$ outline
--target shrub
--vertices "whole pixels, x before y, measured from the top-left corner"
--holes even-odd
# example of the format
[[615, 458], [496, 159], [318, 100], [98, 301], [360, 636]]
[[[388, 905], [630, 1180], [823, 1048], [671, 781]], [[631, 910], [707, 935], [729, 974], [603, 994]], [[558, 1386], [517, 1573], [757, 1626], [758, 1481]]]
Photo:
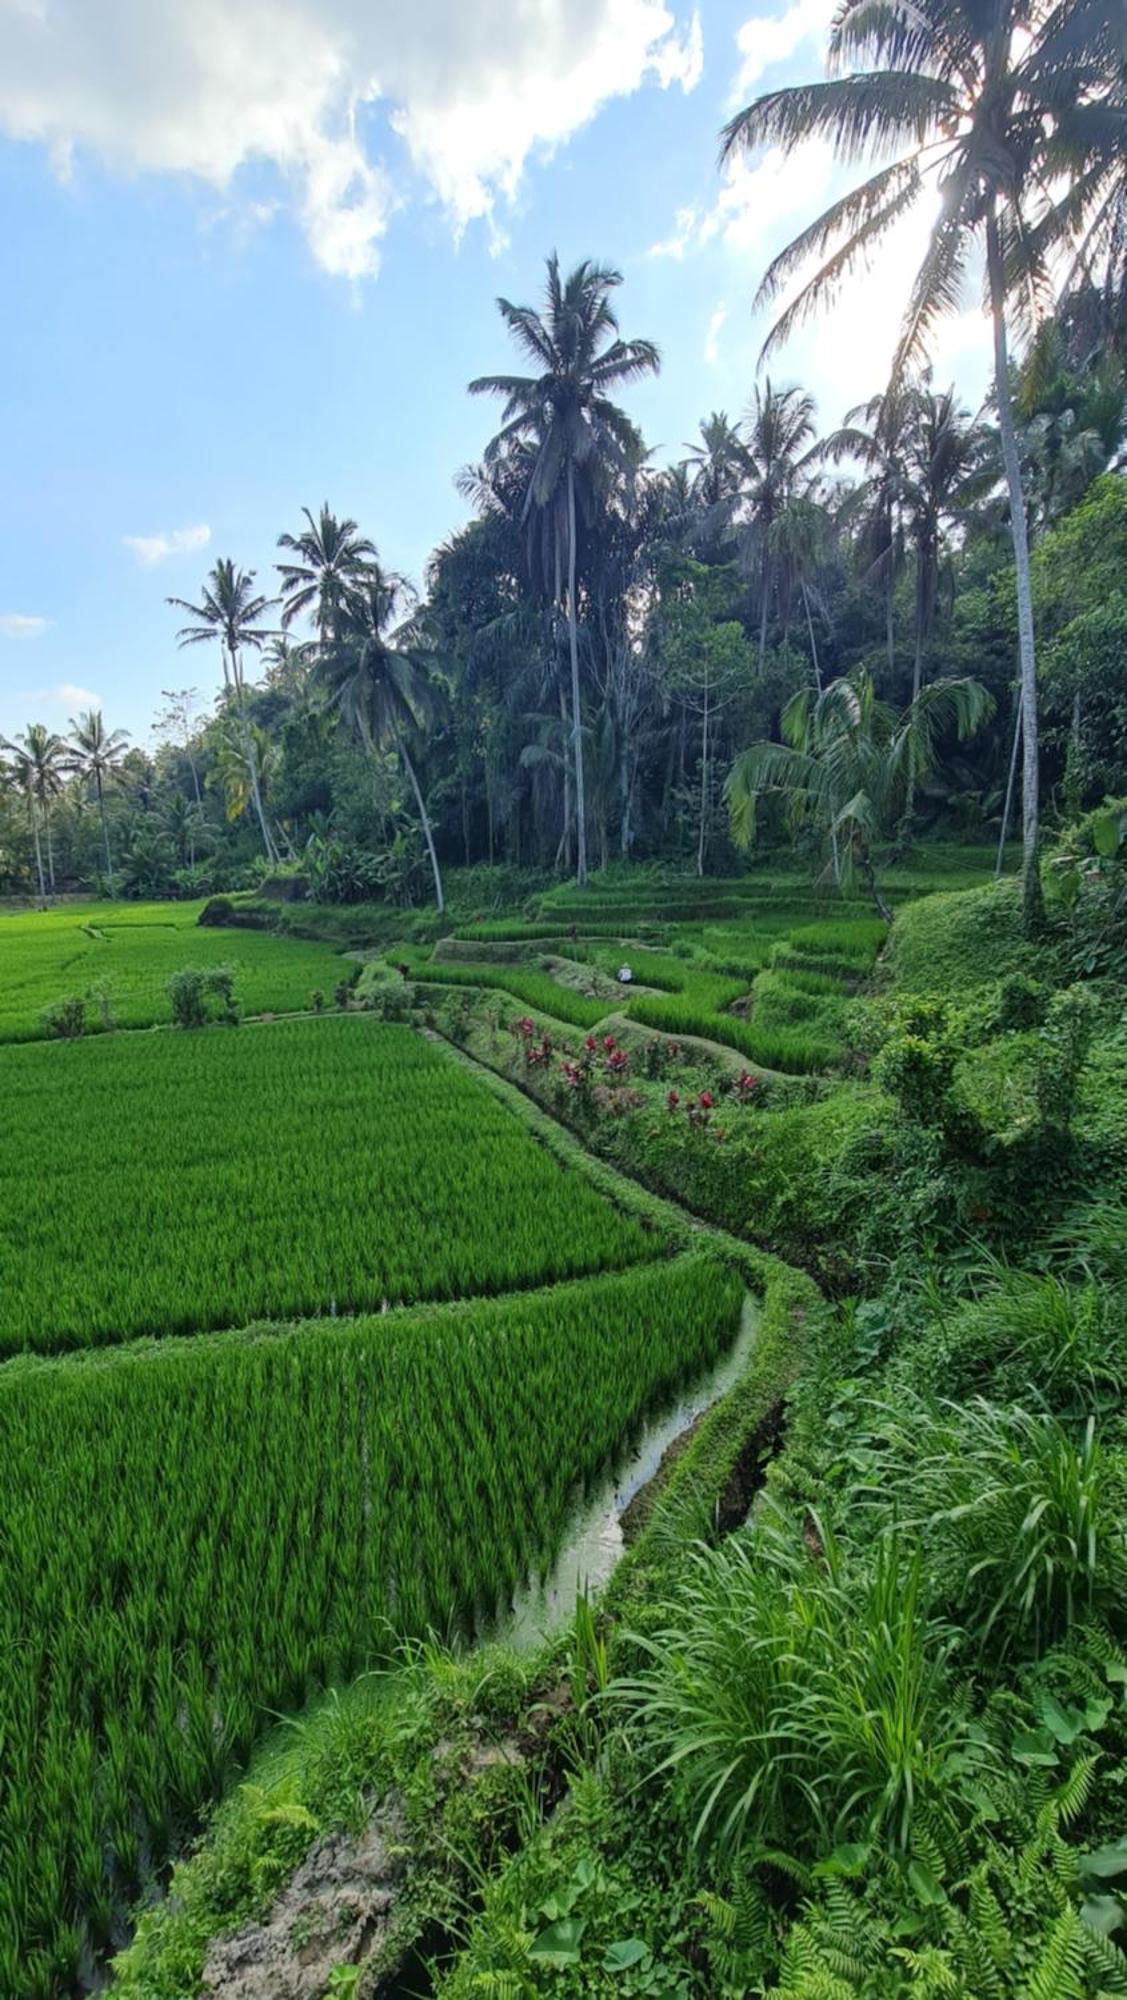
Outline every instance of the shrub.
[[1056, 995], [1049, 1007], [1046, 1023], [1038, 1039], [1035, 1061], [1035, 1088], [1041, 1124], [1049, 1131], [1068, 1133], [1074, 1114], [1081, 1073], [1088, 1054], [1093, 1030], [1095, 1009], [1092, 997], [1083, 987], [1073, 986]]
[[1026, 1030], [1040, 1026], [1044, 1021], [1048, 1003], [1048, 996], [1044, 983], [1021, 972], [1013, 972], [1000, 982], [995, 1020], [999, 1032]]
[[199, 1028], [219, 1019], [227, 1025], [236, 1025], [239, 1017], [234, 994], [234, 968], [221, 966], [208, 968], [186, 967], [172, 976], [166, 987], [174, 1024], [185, 1029]]
[[84, 998], [76, 996], [56, 1002], [42, 1011], [42, 1020], [46, 1034], [51, 1038], [64, 1039], [78, 1039], [86, 1032], [86, 1003]]

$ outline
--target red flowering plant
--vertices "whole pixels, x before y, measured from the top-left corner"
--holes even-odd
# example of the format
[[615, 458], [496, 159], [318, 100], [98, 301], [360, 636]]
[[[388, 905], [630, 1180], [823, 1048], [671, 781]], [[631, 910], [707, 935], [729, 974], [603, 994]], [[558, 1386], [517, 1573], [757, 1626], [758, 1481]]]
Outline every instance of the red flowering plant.
[[629, 1066], [629, 1056], [626, 1050], [616, 1046], [607, 1053], [605, 1064], [605, 1069], [611, 1074], [619, 1077], [624, 1076]]
[[759, 1080], [757, 1076], [746, 1070], [737, 1078], [735, 1087], [738, 1098], [741, 1103], [749, 1103], [759, 1087]]
[[680, 1093], [675, 1089], [670, 1089], [666, 1098], [666, 1105], [668, 1110], [671, 1114], [676, 1111], [680, 1103]]

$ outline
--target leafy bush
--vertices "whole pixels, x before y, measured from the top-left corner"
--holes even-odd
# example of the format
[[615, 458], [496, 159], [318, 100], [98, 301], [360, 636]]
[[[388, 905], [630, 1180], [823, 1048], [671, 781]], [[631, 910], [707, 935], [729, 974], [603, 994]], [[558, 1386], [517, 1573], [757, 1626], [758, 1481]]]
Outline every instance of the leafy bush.
[[85, 999], [80, 996], [58, 1001], [43, 1011], [42, 1020], [48, 1038], [70, 1040], [78, 1039], [85, 1033], [87, 1024]]
[[234, 994], [235, 970], [229, 966], [206, 967], [185, 967], [173, 975], [166, 987], [174, 1024], [185, 1029], [200, 1028], [217, 1019], [228, 1025], [236, 1025], [239, 1017]]

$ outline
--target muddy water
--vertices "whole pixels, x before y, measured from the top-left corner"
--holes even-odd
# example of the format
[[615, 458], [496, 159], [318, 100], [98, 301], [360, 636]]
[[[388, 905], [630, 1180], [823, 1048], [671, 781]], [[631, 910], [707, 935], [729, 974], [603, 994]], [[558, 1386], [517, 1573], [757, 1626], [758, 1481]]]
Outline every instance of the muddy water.
[[544, 1580], [534, 1579], [517, 1594], [510, 1616], [501, 1618], [489, 1636], [519, 1651], [531, 1651], [573, 1617], [578, 1592], [594, 1595], [607, 1583], [625, 1548], [620, 1518], [639, 1491], [654, 1477], [669, 1446], [737, 1382], [747, 1365], [758, 1322], [758, 1303], [749, 1297], [745, 1301], [736, 1341], [724, 1356], [647, 1423], [640, 1437], [579, 1506], [565, 1533], [560, 1555]]

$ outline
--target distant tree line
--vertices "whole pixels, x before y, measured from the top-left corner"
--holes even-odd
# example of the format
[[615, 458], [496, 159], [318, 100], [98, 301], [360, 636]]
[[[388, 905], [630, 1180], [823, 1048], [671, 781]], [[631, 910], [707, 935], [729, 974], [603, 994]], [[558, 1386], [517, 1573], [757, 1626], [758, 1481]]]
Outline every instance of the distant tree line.
[[[470, 392], [500, 399], [500, 428], [458, 480], [474, 517], [431, 555], [421, 592], [383, 564], [374, 541], [326, 504], [281, 538], [271, 586], [227, 558], [216, 563], [196, 600], [176, 600], [182, 645], [219, 648], [224, 686], [206, 714], [191, 688], [166, 692], [152, 755], [88, 714], [63, 738], [34, 723], [9, 743], [0, 806], [0, 887], [41, 896], [77, 886], [133, 895], [206, 892], [289, 870], [325, 899], [443, 897], [443, 864], [488, 862], [575, 873], [642, 856], [706, 870], [731, 868], [742, 843], [783, 843], [838, 880], [879, 842], [906, 848], [926, 830], [991, 839], [1020, 824], [1028, 919], [1037, 921], [1041, 825], [1127, 791], [1127, 94], [1113, 11], [1084, 0], [1033, 10], [952, 0], [910, 11], [847, 0], [831, 33], [829, 79], [766, 94], [731, 120], [725, 152], [822, 136], [876, 171], [802, 232], [765, 273], [759, 298], [789, 297], [767, 349], [847, 284], [881, 234], [930, 191], [942, 196], [910, 294], [889, 382], [825, 433], [807, 392], [764, 375], [741, 418], [713, 411], [676, 465], [659, 470], [618, 397], [661, 364], [654, 343], [619, 332], [619, 272], [587, 260], [567, 274], [549, 257], [541, 305], [498, 304], [526, 372], [476, 378]], [[974, 415], [926, 367], [927, 335], [958, 299], [976, 256], [983, 262], [995, 366], [991, 399]]]

